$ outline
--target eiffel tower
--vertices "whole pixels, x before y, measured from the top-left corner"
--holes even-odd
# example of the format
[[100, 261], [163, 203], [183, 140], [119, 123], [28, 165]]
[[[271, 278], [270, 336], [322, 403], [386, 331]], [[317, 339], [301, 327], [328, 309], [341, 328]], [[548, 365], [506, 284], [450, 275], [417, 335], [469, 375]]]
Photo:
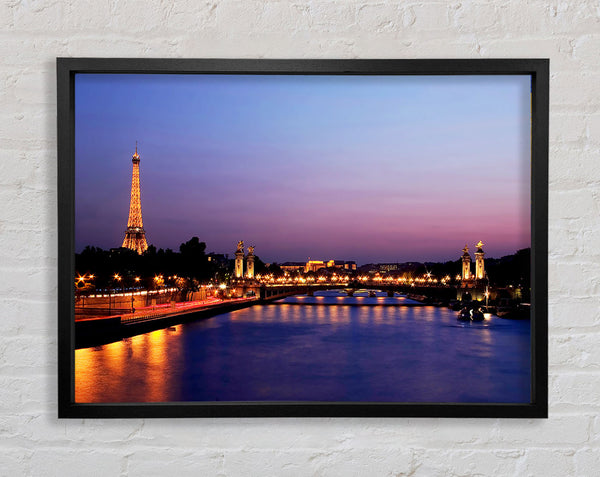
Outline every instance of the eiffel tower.
[[134, 155], [132, 157], [133, 168], [132, 177], [130, 206], [128, 222], [122, 247], [128, 248], [135, 251], [141, 255], [148, 247], [143, 226], [141, 209], [140, 194], [140, 188], [139, 169], [140, 157], [137, 151], [137, 141]]

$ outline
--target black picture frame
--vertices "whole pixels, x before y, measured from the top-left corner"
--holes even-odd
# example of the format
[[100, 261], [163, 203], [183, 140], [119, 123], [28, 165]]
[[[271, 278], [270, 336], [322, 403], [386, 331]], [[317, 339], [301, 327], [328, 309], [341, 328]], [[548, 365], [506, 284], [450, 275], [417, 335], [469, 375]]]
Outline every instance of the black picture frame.
[[[57, 58], [58, 205], [58, 417], [64, 418], [235, 417], [476, 417], [499, 418], [546, 418], [548, 414], [548, 331], [547, 308], [548, 176], [549, 68], [549, 59], [443, 59], [379, 60], [268, 60], [246, 59], [161, 59]], [[231, 74], [382, 75], [531, 75], [532, 82], [531, 201], [531, 378], [531, 400], [529, 404], [447, 403], [291, 402], [192, 402], [116, 404], [81, 404], [74, 402], [74, 298], [73, 283], [75, 271], [74, 236], [75, 212], [75, 77], [77, 73]]]

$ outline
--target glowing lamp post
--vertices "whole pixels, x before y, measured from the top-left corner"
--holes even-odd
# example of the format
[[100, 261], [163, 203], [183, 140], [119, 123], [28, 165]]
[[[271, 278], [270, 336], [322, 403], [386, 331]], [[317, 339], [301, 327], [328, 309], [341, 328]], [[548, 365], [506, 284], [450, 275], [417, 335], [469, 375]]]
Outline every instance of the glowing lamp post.
[[85, 295], [81, 294], [81, 290], [87, 290], [89, 287], [87, 281], [91, 281], [95, 276], [91, 273], [89, 276], [85, 275], [79, 275], [75, 280], [75, 287], [77, 295], [81, 296], [82, 302], [82, 307], [86, 306], [85, 305]]
[[121, 284], [122, 289], [122, 293], [124, 293], [124, 284], [122, 280], [122, 278], [119, 274], [115, 274], [114, 277], [114, 278], [116, 282]]
[[219, 294], [223, 300], [225, 299], [226, 295], [226, 290], [227, 286], [225, 283], [221, 283], [218, 288], [219, 288]]

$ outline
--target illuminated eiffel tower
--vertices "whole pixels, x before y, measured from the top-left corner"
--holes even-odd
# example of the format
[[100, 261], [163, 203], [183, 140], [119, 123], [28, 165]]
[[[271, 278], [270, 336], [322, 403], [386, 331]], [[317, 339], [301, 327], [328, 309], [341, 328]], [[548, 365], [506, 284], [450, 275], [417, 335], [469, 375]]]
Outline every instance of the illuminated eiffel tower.
[[132, 159], [133, 166], [129, 215], [125, 237], [122, 246], [136, 251], [138, 254], [142, 254], [148, 247], [143, 226], [142, 217], [140, 197], [140, 188], [139, 169], [140, 157], [137, 151], [137, 140], [136, 143], [136, 149]]

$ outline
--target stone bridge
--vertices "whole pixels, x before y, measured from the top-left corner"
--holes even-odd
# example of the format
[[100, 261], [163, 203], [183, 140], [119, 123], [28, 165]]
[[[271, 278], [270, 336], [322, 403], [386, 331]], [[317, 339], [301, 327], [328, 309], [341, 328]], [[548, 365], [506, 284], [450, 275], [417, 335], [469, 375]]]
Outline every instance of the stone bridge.
[[312, 296], [316, 291], [331, 290], [343, 290], [351, 297], [355, 291], [361, 289], [374, 290], [387, 292], [390, 297], [395, 293], [410, 294], [424, 297], [431, 300], [440, 301], [448, 301], [456, 298], [457, 290], [455, 287], [443, 285], [425, 285], [421, 286], [397, 283], [373, 282], [359, 282], [355, 281], [347, 283], [312, 283], [290, 284], [266, 284], [257, 282], [244, 284], [240, 283], [233, 287], [240, 296], [252, 292], [262, 300], [269, 301], [282, 298], [289, 296], [302, 294]]

